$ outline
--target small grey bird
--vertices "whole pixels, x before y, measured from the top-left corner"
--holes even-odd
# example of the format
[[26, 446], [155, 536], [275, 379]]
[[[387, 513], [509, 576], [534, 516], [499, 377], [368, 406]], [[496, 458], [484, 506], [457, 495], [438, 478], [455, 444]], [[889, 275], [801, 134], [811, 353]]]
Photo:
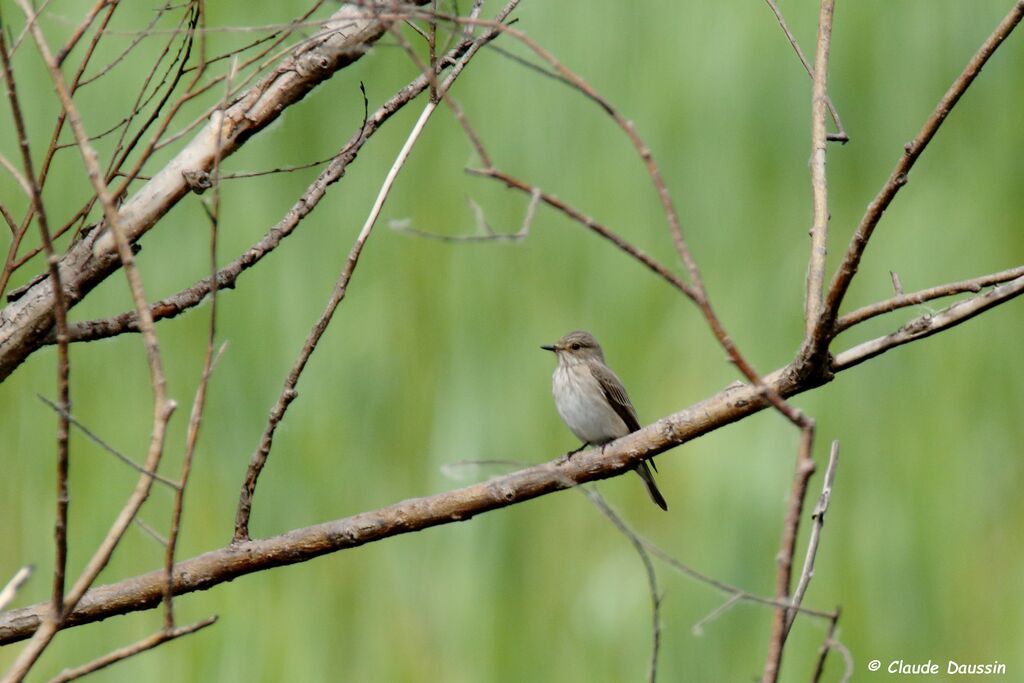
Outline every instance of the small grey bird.
[[[574, 331], [566, 335], [553, 345], [545, 345], [540, 348], [556, 353], [558, 361], [552, 380], [552, 391], [559, 414], [575, 436], [585, 443], [569, 456], [590, 445], [603, 445], [641, 428], [636, 412], [619, 377], [605, 363], [602, 348], [594, 337], [586, 331]], [[648, 463], [644, 460], [635, 469], [645, 484], [651, 500], [664, 510], [668, 509], [667, 503], [656, 485]]]

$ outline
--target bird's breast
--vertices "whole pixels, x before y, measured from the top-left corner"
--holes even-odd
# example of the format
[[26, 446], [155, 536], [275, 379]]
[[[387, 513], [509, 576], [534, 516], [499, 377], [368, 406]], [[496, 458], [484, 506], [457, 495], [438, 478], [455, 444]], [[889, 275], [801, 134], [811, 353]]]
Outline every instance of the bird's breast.
[[585, 364], [578, 364], [567, 367], [559, 365], [553, 374], [552, 389], [557, 409], [563, 420], [578, 439], [589, 444], [603, 444], [627, 434], [629, 429], [607, 400], [599, 383], [593, 376]]

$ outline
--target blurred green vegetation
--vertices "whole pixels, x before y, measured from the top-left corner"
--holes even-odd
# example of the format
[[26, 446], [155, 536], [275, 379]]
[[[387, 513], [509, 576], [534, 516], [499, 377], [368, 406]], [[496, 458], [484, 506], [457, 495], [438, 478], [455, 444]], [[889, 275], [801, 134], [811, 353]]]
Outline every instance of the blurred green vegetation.
[[[264, 536], [453, 487], [497, 472], [466, 469], [453, 481], [442, 466], [461, 459], [511, 458], [540, 463], [576, 445], [549, 399], [550, 358], [536, 348], [577, 327], [596, 333], [646, 423], [705, 398], [737, 378], [692, 305], [636, 263], [559, 214], [540, 208], [527, 240], [511, 243], [445, 245], [388, 230], [386, 220], [409, 219], [417, 229], [464, 235], [476, 229], [465, 199], [479, 201], [496, 230], [518, 230], [526, 198], [462, 173], [475, 159], [457, 124], [441, 110], [418, 144], [362, 257], [346, 299], [312, 360], [256, 492], [252, 533]], [[636, 681], [645, 674], [650, 644], [649, 604], [642, 566], [628, 542], [577, 493], [565, 492], [474, 519], [241, 579], [176, 601], [180, 621], [220, 614], [216, 626], [93, 676], [96, 681]], [[823, 463], [830, 439], [842, 441], [842, 459], [807, 605], [843, 609], [839, 637], [853, 654], [859, 681], [870, 658], [1005, 663], [1013, 680], [1024, 676], [1023, 354], [1021, 302], [1012, 302], [950, 332], [888, 353], [794, 402], [818, 420], [817, 459]], [[588, 80], [634, 122], [661, 165], [718, 312], [741, 349], [762, 372], [787, 363], [799, 343], [809, 221], [809, 81], [763, 3], [564, 3], [523, 0], [517, 26]], [[190, 557], [229, 541], [240, 479], [287, 371], [324, 303], [380, 183], [420, 108], [416, 103], [390, 121], [292, 238], [219, 299], [218, 339], [229, 345], [215, 372], [185, 512], [179, 556]], [[1022, 133], [1024, 36], [1014, 35], [993, 59], [921, 160], [872, 240], [846, 309], [890, 294], [890, 269], [908, 291], [1024, 263]], [[853, 142], [829, 147], [832, 266], [865, 207], [942, 93], [1012, 3], [864, 1], [838, 4], [829, 88]], [[483, 52], [453, 91], [502, 168], [559, 195], [673, 267], [678, 267], [656, 195], [624, 137], [592, 102], [491, 52]], [[700, 571], [768, 596], [798, 434], [776, 415], [764, 413], [659, 457], [659, 482], [672, 511], [658, 512], [632, 476], [601, 483], [599, 488], [637, 529]], [[34, 397], [56, 395], [53, 347], [37, 352], [1, 386], [0, 582], [31, 561], [38, 572], [17, 598], [19, 606], [47, 599], [52, 565], [54, 414]], [[369, 55], [322, 87], [224, 164], [226, 171], [265, 169], [320, 158], [340, 147], [362, 120], [361, 80], [373, 109], [417, 71], [390, 39]], [[690, 627], [724, 601], [721, 595], [658, 565], [665, 597], [661, 680], [742, 681], [760, 675], [772, 613], [761, 607], [738, 605], [694, 636]], [[150, 429], [148, 376], [140, 340], [127, 336], [71, 348], [74, 414], [119, 449], [140, 456]], [[80, 570], [130, 490], [135, 475], [75, 432], [72, 438], [70, 571]], [[194, 196], [144, 238], [139, 263], [149, 298], [169, 296], [207, 273], [208, 224]], [[232, 259], [278, 221], [317, 171], [224, 183], [219, 260]], [[178, 471], [188, 410], [201, 368], [209, 305], [159, 326], [171, 393], [179, 402], [162, 471]], [[61, 633], [38, 667], [37, 680], [155, 631], [161, 616], [151, 611]], [[88, 131], [96, 134], [120, 120], [165, 33], [79, 97]], [[35, 149], [46, 145], [55, 109], [49, 82], [28, 40], [14, 58]], [[61, 154], [45, 196], [55, 224], [89, 191], [76, 151]], [[209, 3], [210, 26], [263, 25], [292, 18], [302, 3]], [[100, 580], [110, 582], [160, 566], [163, 549], [134, 527]], [[785, 654], [783, 681], [808, 680], [825, 625], [801, 618]], [[117, 273], [71, 312], [76, 321], [130, 308], [123, 277]], [[41, 23], [52, 43], [63, 40], [90, 2], [51, 2]], [[148, 21], [153, 7], [131, 2], [116, 13], [108, 56]], [[799, 2], [782, 7], [807, 52], [813, 54], [817, 3]], [[898, 327], [924, 306], [873, 322], [840, 338], [837, 349]], [[171, 495], [158, 485], [140, 516], [166, 531]], [[211, 33], [211, 54], [252, 39], [251, 34]], [[18, 159], [5, 97], [0, 152]], [[5, 174], [0, 198], [20, 216], [25, 201]], [[21, 30], [16, 6], [1, 2], [9, 29]], [[832, 655], [825, 680], [839, 680], [842, 658]], [[13, 287], [43, 269], [39, 261], [19, 272]], [[0, 669], [11, 663], [20, 646], [0, 649]]]

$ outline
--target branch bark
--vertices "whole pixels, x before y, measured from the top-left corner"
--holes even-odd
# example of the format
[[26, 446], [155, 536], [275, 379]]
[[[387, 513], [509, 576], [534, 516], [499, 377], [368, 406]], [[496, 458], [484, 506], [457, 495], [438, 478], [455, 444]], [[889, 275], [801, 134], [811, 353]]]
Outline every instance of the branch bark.
[[[120, 208], [118, 218], [129, 241], [135, 242], [188, 193], [191, 188], [185, 175], [208, 174], [218, 154], [225, 158], [235, 152], [250, 138], [278, 118], [281, 113], [339, 70], [358, 60], [386, 30], [388, 21], [379, 17], [375, 5], [345, 4], [325, 23], [326, 30], [294, 50], [257, 84], [244, 93], [222, 112], [215, 112], [205, 127], [197, 133], [190, 143]], [[28, 356], [42, 345], [54, 326], [54, 294], [47, 281], [34, 285], [0, 312], [0, 382], [10, 375]], [[74, 305], [119, 266], [111, 233], [95, 230], [70, 248], [58, 266], [69, 307]]]
[[[250, 573], [305, 561], [323, 555], [435, 526], [468, 520], [479, 514], [516, 504], [580, 484], [624, 474], [646, 459], [758, 411], [769, 405], [760, 390], [749, 385], [741, 385], [665, 418], [602, 449], [590, 449], [576, 454], [569, 460], [559, 459], [466, 487], [426, 497], [411, 499], [370, 512], [291, 531], [268, 539], [239, 542], [175, 564], [173, 585], [175, 595], [206, 589]], [[114, 615], [152, 608], [161, 602], [167, 574], [161, 569], [137, 577], [91, 590], [65, 618], [64, 625], [78, 625], [101, 620]], [[48, 602], [0, 614], [0, 645], [30, 637], [49, 607]], [[802, 390], [785, 369], [764, 379], [779, 395], [790, 395]]]

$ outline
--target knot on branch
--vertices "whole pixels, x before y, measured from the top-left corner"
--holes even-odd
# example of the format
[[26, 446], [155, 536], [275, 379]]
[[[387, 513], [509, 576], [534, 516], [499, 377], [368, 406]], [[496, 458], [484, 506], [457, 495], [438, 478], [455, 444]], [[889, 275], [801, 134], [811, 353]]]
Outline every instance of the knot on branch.
[[931, 316], [925, 315], [921, 317], [910, 321], [901, 328], [901, 331], [912, 334], [916, 334], [925, 331], [931, 327], [933, 323]]
[[191, 191], [198, 195], [202, 194], [213, 185], [212, 180], [208, 172], [201, 170], [187, 170], [182, 172], [182, 176]]
[[819, 386], [830, 382], [833, 378], [832, 366], [834, 358], [825, 345], [805, 344], [801, 349], [796, 358], [787, 369], [786, 373], [793, 385], [808, 388]]
[[310, 52], [303, 55], [296, 60], [295, 67], [296, 72], [305, 79], [318, 71], [324, 72], [329, 71], [331, 67], [331, 60], [324, 53]]

